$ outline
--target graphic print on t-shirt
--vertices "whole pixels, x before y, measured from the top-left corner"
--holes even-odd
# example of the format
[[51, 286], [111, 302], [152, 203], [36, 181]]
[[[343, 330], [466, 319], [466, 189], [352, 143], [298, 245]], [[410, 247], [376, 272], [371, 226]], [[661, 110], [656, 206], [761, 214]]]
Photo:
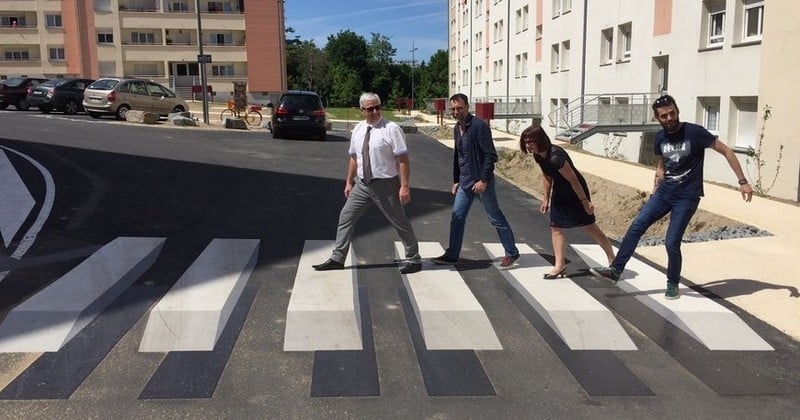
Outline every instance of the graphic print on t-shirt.
[[[683, 168], [681, 164], [691, 153], [691, 141], [688, 139], [684, 139], [679, 142], [663, 142], [661, 145], [661, 150], [666, 167], [666, 178], [671, 182], [681, 182], [686, 175], [691, 171], [691, 167]], [[681, 169], [684, 169], [680, 172], [676, 172]]]

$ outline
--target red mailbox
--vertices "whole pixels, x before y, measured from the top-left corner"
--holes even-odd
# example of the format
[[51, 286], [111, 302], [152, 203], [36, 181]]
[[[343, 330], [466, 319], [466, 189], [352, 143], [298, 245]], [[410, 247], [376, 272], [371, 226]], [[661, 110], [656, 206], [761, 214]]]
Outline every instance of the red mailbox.
[[484, 120], [490, 120], [494, 118], [494, 103], [488, 102], [490, 103], [475, 103], [475, 115], [480, 118]]
[[444, 111], [445, 109], [445, 99], [435, 99], [434, 102], [435, 110], [438, 111]]

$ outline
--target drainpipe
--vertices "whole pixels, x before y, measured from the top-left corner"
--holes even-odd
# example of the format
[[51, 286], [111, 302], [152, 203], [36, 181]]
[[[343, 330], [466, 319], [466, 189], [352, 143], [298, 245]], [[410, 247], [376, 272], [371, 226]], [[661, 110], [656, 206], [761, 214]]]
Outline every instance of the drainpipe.
[[[510, 34], [510, 12], [511, 6], [509, 0], [507, 3], [507, 11], [506, 28], [507, 26], [506, 43], [507, 47], [506, 58], [507, 65], [506, 68], [507, 72], [506, 83], [506, 106], [508, 110], [510, 107], [509, 103], [510, 99], [510, 63], [510, 43], [511, 39]], [[509, 130], [509, 119], [505, 117], [506, 128], [506, 132], [510, 131]]]
[[587, 25], [588, 13], [588, 0], [584, 0], [583, 13], [583, 31], [582, 54], [581, 79], [581, 88], [580, 92], [581, 100], [581, 123], [583, 123], [584, 117], [585, 92], [586, 76], [586, 50], [588, 31]]

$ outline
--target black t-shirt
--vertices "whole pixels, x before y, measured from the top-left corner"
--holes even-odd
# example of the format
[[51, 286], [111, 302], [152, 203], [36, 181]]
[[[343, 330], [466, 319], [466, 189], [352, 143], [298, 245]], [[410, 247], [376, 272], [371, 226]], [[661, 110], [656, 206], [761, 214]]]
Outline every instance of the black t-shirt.
[[654, 153], [659, 156], [663, 156], [665, 168], [665, 178], [660, 187], [669, 188], [673, 194], [683, 197], [698, 197], [703, 196], [703, 168], [705, 149], [711, 146], [716, 141], [716, 136], [709, 132], [704, 127], [694, 124], [684, 122], [676, 133], [668, 133], [663, 129], [656, 134], [654, 145]]

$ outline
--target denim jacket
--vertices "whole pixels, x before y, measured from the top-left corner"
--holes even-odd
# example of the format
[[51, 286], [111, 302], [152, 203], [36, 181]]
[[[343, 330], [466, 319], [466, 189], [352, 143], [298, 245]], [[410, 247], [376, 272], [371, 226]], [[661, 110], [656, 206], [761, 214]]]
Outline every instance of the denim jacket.
[[458, 155], [460, 148], [460, 140], [466, 135], [469, 141], [468, 155], [468, 159], [472, 176], [474, 182], [481, 180], [487, 183], [493, 180], [493, 172], [495, 163], [498, 159], [492, 137], [491, 130], [487, 123], [471, 114], [466, 117], [465, 126], [465, 130], [462, 135], [458, 122], [454, 129], [454, 137], [453, 182], [459, 183], [460, 175], [460, 171], [458, 159]]

